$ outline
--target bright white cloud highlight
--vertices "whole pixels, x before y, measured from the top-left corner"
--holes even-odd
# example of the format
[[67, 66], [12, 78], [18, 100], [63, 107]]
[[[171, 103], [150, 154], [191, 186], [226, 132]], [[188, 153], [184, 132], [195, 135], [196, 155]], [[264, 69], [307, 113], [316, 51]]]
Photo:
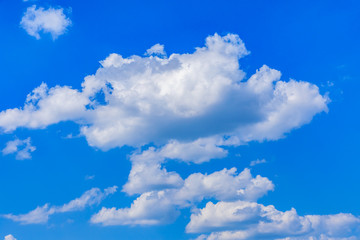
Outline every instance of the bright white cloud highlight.
[[[327, 110], [328, 97], [320, 95], [318, 87], [307, 82], [291, 80], [287, 82], [280, 80], [281, 73], [264, 65], [253, 75], [248, 80], [244, 79], [245, 74], [239, 67], [239, 59], [248, 54], [244, 44], [237, 35], [229, 34], [223, 37], [216, 34], [207, 38], [205, 46], [196, 48], [195, 52], [187, 54], [172, 54], [167, 58], [160, 58], [156, 56], [132, 56], [128, 58], [113, 53], [101, 63], [102, 67], [93, 75], [87, 76], [82, 84], [81, 90], [57, 86], [49, 89], [45, 84], [34, 90], [22, 108], [10, 109], [0, 112], [0, 128], [7, 132], [12, 131], [19, 127], [40, 128], [63, 121], [74, 121], [79, 123], [82, 133], [90, 145], [104, 149], [127, 145], [136, 147], [151, 143], [158, 145], [177, 142], [186, 143], [208, 138], [225, 139], [231, 138], [235, 145], [251, 141], [274, 140], [282, 137], [288, 132], [311, 121], [314, 115]], [[216, 144], [213, 150], [219, 155], [221, 144]], [[204, 161], [212, 157], [208, 157], [197, 161]], [[105, 98], [99, 99], [99, 94]]]
[[1, 215], [5, 218], [12, 220], [16, 222], [20, 222], [22, 224], [43, 224], [48, 222], [49, 216], [58, 213], [72, 212], [76, 211], [80, 211], [89, 206], [98, 204], [109, 195], [113, 194], [117, 191], [117, 187], [113, 186], [105, 189], [102, 191], [97, 188], [93, 188], [85, 192], [81, 197], [77, 198], [62, 206], [51, 206], [48, 204], [43, 205], [45, 206], [38, 207], [26, 214], [15, 215], [13, 214], [9, 214]]
[[9, 234], [10, 235], [5, 236], [4, 240], [17, 240], [13, 235]]
[[26, 30], [27, 33], [37, 39], [40, 39], [40, 32], [50, 33], [53, 39], [55, 39], [66, 32], [67, 28], [71, 23], [70, 19], [64, 14], [64, 9], [60, 8], [56, 9], [51, 7], [47, 9], [41, 7], [37, 8], [35, 4], [34, 6], [29, 7], [24, 14], [20, 23], [21, 27]]
[[342, 239], [359, 236], [360, 232], [360, 218], [356, 217], [351, 214], [321, 215], [313, 215], [299, 216], [294, 208], [285, 212], [277, 211], [273, 205], [266, 206], [253, 202], [236, 201], [234, 202], [218, 202], [216, 205], [211, 202], [207, 203], [206, 207], [191, 215], [191, 220], [185, 229], [191, 233], [214, 232], [207, 236], [203, 235], [199, 238], [211, 240], [216, 239], [220, 240], [224, 239], [228, 240], [253, 239], [281, 239], [279, 238], [296, 239]]
[[30, 137], [28, 138], [23, 140], [17, 139], [10, 141], [7, 142], [5, 147], [2, 151], [3, 155], [14, 154], [16, 154], [16, 157], [14, 157], [18, 160], [31, 159], [31, 153], [35, 151], [36, 149], [36, 147], [32, 146], [31, 143], [31, 139]]

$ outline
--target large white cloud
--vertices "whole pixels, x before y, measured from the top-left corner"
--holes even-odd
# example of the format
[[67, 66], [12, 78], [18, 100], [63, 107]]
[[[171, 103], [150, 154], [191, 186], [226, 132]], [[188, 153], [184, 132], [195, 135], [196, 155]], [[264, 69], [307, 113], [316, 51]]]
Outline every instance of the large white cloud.
[[51, 206], [48, 204], [43, 205], [45, 206], [38, 207], [28, 213], [19, 215], [9, 214], [2, 215], [2, 217], [18, 222], [22, 224], [43, 224], [48, 222], [49, 216], [58, 213], [71, 212], [83, 210], [86, 207], [98, 204], [105, 198], [109, 195], [115, 193], [118, 187], [114, 186], [105, 189], [102, 191], [97, 188], [93, 188], [89, 190], [82, 194], [82, 196], [73, 200], [68, 203], [61, 206]]
[[[153, 143], [162, 145], [172, 141], [184, 143], [193, 142], [200, 138], [232, 138], [234, 143], [239, 144], [254, 140], [277, 139], [293, 129], [311, 121], [314, 115], [327, 110], [328, 97], [320, 95], [317, 86], [306, 82], [292, 80], [288, 82], [280, 81], [281, 73], [266, 66], [262, 67], [245, 82], [245, 74], [239, 67], [239, 59], [248, 54], [244, 44], [237, 35], [229, 34], [223, 37], [216, 34], [207, 38], [205, 46], [190, 54], [172, 54], [168, 57], [146, 56], [133, 56], [125, 58], [117, 54], [112, 54], [101, 62], [102, 66], [95, 74], [86, 77], [80, 90], [57, 86], [49, 89], [43, 84], [29, 95], [24, 107], [11, 109], [0, 112], [0, 128], [8, 132], [20, 127], [33, 128], [43, 128], [51, 124], [71, 120], [80, 124], [82, 133], [90, 145], [104, 149], [125, 145], [136, 146]], [[214, 148], [215, 154], [219, 154], [219, 149]]]
[[49, 33], [51, 34], [53, 39], [55, 39], [66, 32], [67, 28], [71, 23], [70, 19], [64, 14], [64, 9], [60, 8], [53, 8], [51, 7], [45, 10], [43, 7], [37, 8], [35, 4], [34, 6], [28, 7], [21, 20], [20, 24], [26, 31], [30, 35], [36, 38], [36, 39], [40, 39], [40, 32]]
[[203, 235], [198, 238], [212, 240], [216, 239], [220, 240], [259, 239], [278, 239], [282, 238], [293, 239], [345, 239], [355, 238], [360, 235], [360, 219], [351, 214], [319, 215], [311, 215], [299, 216], [295, 209], [283, 212], [276, 210], [273, 205], [266, 206], [254, 202], [238, 201], [233, 202], [219, 202], [215, 204], [211, 202], [207, 203], [206, 207], [191, 215], [191, 220], [186, 228], [187, 232], [193, 233], [214, 232], [207, 236]]

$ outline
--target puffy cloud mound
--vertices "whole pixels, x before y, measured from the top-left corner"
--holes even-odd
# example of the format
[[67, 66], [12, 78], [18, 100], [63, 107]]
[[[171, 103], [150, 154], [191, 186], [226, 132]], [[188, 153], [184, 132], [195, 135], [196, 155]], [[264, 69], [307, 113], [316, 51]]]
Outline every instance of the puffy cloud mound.
[[[327, 110], [328, 97], [320, 95], [318, 87], [310, 83], [292, 80], [286, 82], [280, 80], [281, 73], [264, 65], [253, 75], [248, 80], [244, 80], [245, 74], [239, 67], [239, 59], [248, 54], [244, 44], [237, 35], [231, 34], [222, 37], [216, 34], [207, 38], [204, 47], [196, 48], [195, 52], [184, 54], [172, 54], [168, 57], [160, 57], [156, 55], [123, 57], [117, 54], [112, 54], [101, 63], [102, 67], [93, 75], [87, 76], [82, 84], [82, 90], [77, 90], [67, 86], [49, 88], [44, 84], [34, 90], [28, 97], [24, 107], [5, 110], [0, 113], [0, 128], [7, 133], [20, 127], [33, 128], [41, 128], [63, 121], [74, 121], [80, 124], [81, 131], [90, 145], [104, 149], [127, 145], [137, 147], [148, 143], [163, 144], [170, 143], [163, 153], [171, 158], [174, 153], [176, 157], [188, 159], [175, 152], [182, 146], [176, 143], [187, 143], [202, 139], [212, 138], [225, 140], [232, 139], [232, 144], [240, 144], [255, 140], [261, 141], [266, 139], [273, 140], [283, 137], [285, 133], [311, 121], [314, 115]], [[216, 148], [224, 144], [218, 141], [210, 148], [218, 158], [224, 156], [224, 151]], [[163, 53], [163, 45], [155, 45], [147, 53]], [[197, 160], [201, 162], [212, 158], [208, 156]], [[194, 154], [198, 149], [191, 149]]]
[[20, 23], [21, 27], [26, 30], [27, 33], [37, 39], [40, 39], [40, 32], [49, 33], [51, 34], [53, 39], [55, 39], [66, 32], [67, 28], [71, 23], [70, 19], [66, 17], [64, 13], [64, 9], [60, 8], [57, 9], [53, 8], [45, 9], [41, 7], [37, 9], [36, 5], [32, 5], [34, 6], [29, 7], [24, 14]]
[[71, 212], [83, 210], [86, 207], [98, 204], [109, 195], [113, 194], [117, 191], [117, 187], [113, 186], [105, 189], [102, 191], [97, 188], [93, 188], [89, 190], [84, 193], [79, 197], [62, 206], [54, 206], [50, 207], [48, 203], [41, 207], [38, 207], [26, 214], [15, 215], [13, 214], [9, 214], [1, 215], [5, 218], [10, 219], [14, 221], [19, 222], [22, 224], [43, 224], [48, 222], [49, 216], [58, 213]]
[[[193, 207], [198, 203], [205, 199], [213, 198], [219, 200], [256, 200], [266, 194], [268, 191], [273, 190], [274, 186], [271, 181], [266, 178], [259, 176], [253, 177], [248, 168], [240, 173], [236, 173], [236, 168], [226, 169], [209, 174], [193, 173], [183, 181], [177, 174], [179, 179], [178, 186], [163, 186], [162, 190], [152, 191], [160, 186], [152, 186], [143, 181], [144, 187], [127, 183], [123, 189], [129, 193], [142, 193], [133, 203], [130, 208], [124, 208], [120, 209], [112, 208], [104, 208], [92, 217], [91, 222], [106, 225], [146, 225], [165, 224], [170, 223], [176, 219], [179, 209]], [[134, 181], [130, 175], [129, 182]], [[138, 180], [136, 184], [142, 184]], [[147, 173], [138, 173], [144, 174], [148, 177]]]
[[8, 109], [0, 113], [0, 126], [7, 132], [12, 131], [19, 127], [25, 127], [35, 129], [41, 129], [46, 127], [49, 125], [62, 121], [79, 119], [84, 116], [87, 104], [90, 102], [88, 98], [76, 90], [66, 86], [62, 87], [57, 86], [50, 89], [48, 87], [44, 82], [38, 87], [36, 88], [27, 96], [25, 104], [23, 108]]
[[17, 139], [10, 141], [7, 142], [5, 147], [2, 151], [3, 155], [14, 154], [16, 153], [16, 157], [14, 157], [18, 160], [30, 159], [31, 157], [31, 153], [35, 151], [36, 149], [36, 147], [32, 146], [31, 143], [31, 139], [30, 137], [28, 138], [23, 140]]
[[171, 141], [163, 147], [158, 149], [151, 147], [140, 153], [136, 152], [129, 157], [132, 163], [132, 168], [130, 172], [128, 183], [124, 186], [123, 190], [129, 194], [142, 193], [151, 190], [158, 190], [167, 188], [178, 187], [182, 185], [183, 181], [177, 173], [173, 172], [169, 172], [164, 168], [162, 166], [166, 159], [180, 159], [187, 162], [201, 163], [209, 160], [213, 158], [222, 158], [227, 155], [227, 151], [215, 145], [217, 142], [212, 139], [200, 139], [189, 143], [181, 143], [177, 141]]
[[146, 55], [158, 55], [162, 56], [166, 55], [166, 54], [164, 50], [164, 45], [159, 44], [155, 44], [155, 45], [151, 47], [151, 48], [146, 51]]
[[[302, 216], [298, 215], [295, 209], [283, 212], [278, 210], [272, 205], [266, 206], [257, 202], [259, 198], [274, 190], [274, 184], [267, 178], [259, 175], [254, 177], [247, 168], [238, 174], [236, 168], [226, 169], [209, 174], [195, 173], [189, 175], [186, 179], [182, 179], [176, 172], [168, 172], [162, 164], [165, 158], [163, 151], [167, 146], [157, 149], [152, 147], [139, 153], [135, 152], [129, 157], [133, 164], [128, 181], [122, 190], [131, 195], [140, 194], [130, 207], [120, 208], [103, 208], [91, 217], [91, 222], [105, 226], [118, 225], [153, 225], [168, 224], [174, 222], [182, 209], [192, 209], [191, 219], [186, 228], [187, 233], [199, 234], [206, 233], [199, 236], [198, 240], [246, 239], [319, 240], [355, 240], [360, 234], [360, 218], [350, 214], [343, 213], [332, 215], [308, 215]], [[210, 199], [216, 203], [208, 202], [203, 209], [197, 209], [198, 204]]]
[[313, 215], [299, 216], [294, 208], [285, 212], [277, 211], [273, 205], [267, 206], [253, 202], [239, 201], [233, 202], [218, 202], [216, 205], [211, 202], [207, 203], [206, 207], [202, 209], [197, 213], [192, 214], [190, 223], [186, 227], [187, 232], [195, 233], [208, 232], [214, 232], [209, 235], [201, 235], [198, 239], [219, 240], [260, 239], [312, 239], [357, 239], [360, 233], [360, 218], [356, 217], [351, 214], [346, 214], [342, 213], [334, 215]]
[[153, 192], [148, 192], [143, 194], [139, 197], [132, 203], [130, 208], [115, 209], [115, 207], [111, 208], [103, 208], [96, 214], [92, 216], [91, 221], [93, 223], [101, 224], [106, 226], [115, 225], [156, 225], [170, 223], [174, 221], [179, 214], [171, 200], [171, 198], [167, 197], [165, 191], [155, 191]]

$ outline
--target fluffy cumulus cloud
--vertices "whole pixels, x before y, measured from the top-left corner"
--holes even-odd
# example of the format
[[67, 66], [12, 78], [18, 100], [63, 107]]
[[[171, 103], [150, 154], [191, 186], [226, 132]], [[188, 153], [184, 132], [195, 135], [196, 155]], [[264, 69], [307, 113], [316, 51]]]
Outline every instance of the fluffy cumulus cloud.
[[0, 113], [1, 125], [6, 132], [12, 131], [19, 127], [26, 127], [34, 129], [40, 129], [52, 124], [57, 123], [61, 121], [77, 119], [85, 114], [86, 105], [91, 101], [76, 90], [72, 89], [69, 87], [61, 87], [57, 86], [49, 89], [47, 85], [44, 83], [32, 91], [27, 97], [24, 107], [20, 109], [18, 108], [8, 109]]
[[[67, 86], [58, 86], [50, 88], [43, 84], [31, 93], [23, 107], [0, 111], [0, 128], [7, 133], [20, 127], [33, 128], [43, 128], [51, 124], [69, 120], [79, 123], [82, 135], [85, 136], [90, 145], [104, 149], [127, 145], [137, 147], [151, 142], [160, 145], [177, 141], [181, 143], [190, 143], [199, 139], [214, 138], [212, 147], [216, 154], [223, 154], [215, 147], [221, 147], [229, 138], [233, 144], [240, 144], [255, 140], [261, 141], [266, 139], [275, 140], [284, 136], [284, 134], [311, 121], [314, 115], [327, 110], [328, 98], [320, 94], [317, 86], [306, 82], [291, 80], [282, 82], [280, 72], [264, 65], [246, 81], [244, 72], [239, 68], [239, 59], [248, 54], [244, 44], [237, 35], [231, 34], [222, 37], [216, 34], [207, 38], [205, 46], [196, 48], [195, 52], [187, 54], [172, 54], [168, 57], [152, 55], [143, 57], [139, 56], [124, 57], [114, 53], [101, 62], [102, 66], [94, 75], [87, 76], [82, 84], [82, 90], [77, 90]], [[163, 48], [157, 47], [148, 51], [156, 53]]]
[[13, 235], [9, 234], [10, 235], [5, 236], [4, 240], [17, 240]]
[[35, 4], [34, 6], [29, 7], [24, 14], [20, 23], [21, 27], [26, 30], [27, 33], [37, 39], [40, 39], [40, 32], [50, 33], [53, 39], [55, 39], [66, 32], [67, 28], [71, 23], [70, 19], [64, 14], [64, 9], [60, 8], [51, 8], [45, 9], [41, 7], [37, 8]]
[[321, 215], [311, 215], [299, 216], [294, 208], [284, 212], [276, 210], [274, 206], [266, 206], [254, 202], [238, 201], [233, 202], [219, 202], [215, 204], [211, 202], [207, 203], [206, 207], [191, 215], [191, 220], [186, 228], [187, 232], [193, 233], [212, 232], [210, 235], [202, 235], [197, 239], [204, 239], [211, 240], [216, 239], [220, 240], [259, 239], [329, 239], [357, 239], [360, 233], [360, 218], [356, 217], [351, 214]]
[[[266, 178], [259, 176], [253, 177], [248, 168], [238, 174], [236, 168], [226, 169], [209, 174], [194, 173], [177, 184], [180, 186], [161, 186], [164, 188], [156, 191], [151, 189], [159, 188], [158, 184], [154, 187], [149, 185], [145, 182], [146, 188], [140, 188], [137, 186], [132, 190], [133, 185], [125, 185], [124, 190], [129, 193], [139, 192], [142, 190], [141, 194], [133, 203], [129, 208], [115, 209], [117, 208], [104, 208], [98, 213], [93, 216], [91, 220], [94, 223], [98, 223], [104, 225], [149, 225], [170, 223], [177, 218], [180, 209], [194, 207], [198, 203], [205, 199], [230, 200], [249, 200], [254, 201], [266, 194], [268, 191], [273, 190], [274, 186], [271, 181]], [[133, 181], [130, 176], [129, 181]]]
[[[272, 205], [267, 206], [257, 203], [258, 199], [274, 189], [274, 185], [269, 179], [259, 176], [253, 177], [248, 168], [239, 173], [233, 168], [214, 172], [210, 174], [195, 173], [178, 183], [181, 187], [175, 185], [169, 186], [163, 185], [161, 190], [150, 190], [160, 188], [160, 185], [152, 186], [144, 182], [144, 188], [135, 187], [135, 190], [130, 187], [135, 185], [125, 185], [123, 190], [131, 194], [137, 193], [142, 194], [127, 208], [103, 208], [91, 217], [91, 222], [105, 226], [114, 225], [151, 225], [168, 224], [174, 222], [180, 213], [181, 209], [187, 208], [192, 210], [190, 221], [186, 227], [186, 232], [194, 234], [201, 234], [197, 239], [218, 240], [258, 239], [311, 240], [357, 239], [360, 234], [360, 218], [353, 215], [343, 213], [331, 215], [308, 215], [302, 216], [298, 215], [295, 209], [283, 212], [278, 210]], [[201, 210], [196, 207], [199, 203], [211, 199]], [[133, 181], [130, 175], [129, 181]]]
[[97, 188], [93, 188], [87, 191], [80, 197], [73, 200], [68, 203], [61, 206], [51, 206], [48, 204], [43, 205], [45, 206], [40, 206], [33, 210], [28, 213], [19, 215], [9, 214], [2, 215], [2, 217], [18, 222], [22, 224], [43, 224], [48, 222], [49, 216], [57, 213], [61, 213], [78, 211], [82, 210], [87, 207], [98, 204], [105, 198], [109, 195], [115, 193], [117, 190], [117, 186], [107, 188], [102, 191]]
[[31, 143], [31, 139], [30, 137], [28, 138], [23, 140], [17, 139], [10, 141], [7, 142], [5, 147], [2, 151], [3, 155], [14, 154], [16, 154], [16, 159], [19, 160], [30, 159], [31, 157], [31, 153], [35, 151], [36, 149], [36, 147], [32, 146]]
[[111, 208], [103, 208], [96, 214], [92, 216], [91, 221], [93, 223], [101, 224], [106, 226], [115, 225], [154, 225], [170, 223], [175, 220], [179, 213], [171, 201], [172, 199], [168, 197], [164, 191], [154, 191], [152, 192], [147, 192], [143, 194], [139, 197], [132, 203], [130, 208], [115, 209], [115, 207]]
[[130, 194], [141, 193], [147, 190], [156, 190], [164, 188], [178, 187], [182, 185], [183, 181], [179, 175], [175, 172], [169, 172], [161, 165], [168, 159], [181, 159], [182, 161], [189, 162], [200, 163], [208, 161], [213, 158], [222, 158], [227, 155], [227, 151], [222, 148], [216, 146], [214, 139], [199, 139], [189, 143], [181, 143], [174, 140], [162, 147], [157, 149], [153, 147], [151, 147], [139, 153], [136, 152], [129, 157], [132, 163], [132, 168], [129, 175], [129, 180], [124, 187], [124, 191]]

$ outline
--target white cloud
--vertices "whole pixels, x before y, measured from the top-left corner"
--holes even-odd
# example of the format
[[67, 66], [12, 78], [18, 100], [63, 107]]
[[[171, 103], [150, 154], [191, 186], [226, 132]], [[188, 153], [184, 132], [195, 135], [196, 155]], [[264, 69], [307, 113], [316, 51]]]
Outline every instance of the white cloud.
[[[249, 169], [245, 169], [237, 175], [236, 168], [220, 170], [211, 174], [194, 173], [182, 180], [176, 172], [169, 172], [179, 178], [177, 184], [163, 186], [147, 184], [151, 179], [144, 170], [136, 173], [138, 178], [144, 180], [128, 185], [134, 179], [130, 174], [128, 183], [124, 186], [123, 190], [130, 194], [138, 193], [142, 194], [127, 208], [103, 208], [91, 217], [91, 222], [105, 226], [114, 225], [150, 225], [169, 224], [176, 220], [181, 209], [188, 208], [192, 209], [191, 220], [185, 229], [189, 233], [207, 233], [199, 236], [198, 240], [203, 239], [250, 239], [317, 240], [354, 240], [360, 233], [360, 218], [356, 217], [351, 214], [319, 215], [313, 215], [299, 216], [295, 209], [283, 212], [278, 210], [272, 205], [267, 206], [257, 203], [258, 199], [274, 189], [274, 185], [269, 179], [259, 176], [253, 177]], [[154, 163], [160, 172], [161, 166], [157, 160], [157, 152], [153, 147], [139, 154], [133, 154], [131, 158], [133, 163], [144, 162], [149, 163], [150, 168]], [[218, 203], [208, 202], [204, 209], [196, 209], [197, 204], [207, 199], [212, 199]], [[162, 177], [166, 183], [166, 175]], [[161, 169], [167, 173], [166, 168]]]
[[159, 158], [159, 154], [154, 148], [150, 148], [140, 154], [133, 154], [130, 158], [132, 162], [132, 168], [130, 172], [128, 182], [124, 185], [123, 190], [129, 194], [141, 193], [154, 190], [158, 190], [175, 187], [179, 187], [183, 184], [183, 180], [177, 173], [173, 172], [169, 172], [160, 165], [163, 159]]
[[45, 204], [44, 206], [38, 207], [26, 214], [15, 215], [13, 214], [9, 214], [1, 215], [5, 218], [12, 220], [16, 222], [20, 222], [22, 224], [43, 224], [48, 222], [49, 216], [58, 213], [71, 212], [83, 210], [86, 207], [98, 204], [105, 198], [109, 195], [115, 193], [117, 189], [117, 186], [107, 188], [102, 191], [97, 188], [93, 188], [87, 191], [79, 198], [77, 198], [62, 206], [54, 206], [50, 207], [49, 204]]
[[158, 157], [165, 159], [178, 159], [186, 162], [190, 162], [199, 163], [206, 162], [212, 159], [217, 159], [227, 157], [228, 151], [218, 146], [221, 145], [226, 145], [216, 139], [212, 138], [201, 138], [191, 142], [184, 142], [182, 143], [175, 140], [170, 141], [158, 151]]
[[85, 180], [93, 180], [95, 177], [95, 175], [86, 175], [85, 178]]
[[[112, 54], [102, 62], [102, 67], [93, 75], [87, 76], [82, 84], [82, 90], [76, 90], [66, 86], [62, 87], [58, 86], [48, 89], [44, 83], [32, 93], [23, 107], [5, 110], [0, 113], [0, 128], [7, 132], [12, 131], [19, 127], [40, 128], [63, 121], [75, 121], [80, 125], [81, 131], [90, 145], [104, 149], [127, 145], [136, 147], [151, 143], [160, 146], [168, 143], [168, 148], [178, 142], [184, 144], [207, 138], [226, 139], [231, 138], [236, 145], [252, 141], [275, 140], [284, 136], [284, 134], [311, 121], [314, 115], [327, 110], [328, 97], [320, 95], [317, 86], [306, 82], [292, 80], [288, 82], [280, 81], [280, 72], [265, 66], [261, 67], [248, 81], [244, 80], [245, 73], [239, 67], [239, 59], [248, 54], [244, 44], [237, 35], [229, 34], [223, 37], [216, 34], [207, 38], [205, 47], [197, 48], [193, 54], [171, 54], [168, 58], [132, 56], [125, 58], [117, 54]], [[221, 144], [214, 144], [213, 149], [215, 154], [224, 154], [224, 150], [220, 150]], [[105, 100], [98, 99], [99, 93], [104, 93]], [[197, 161], [205, 161], [213, 157], [209, 156]], [[177, 145], [173, 150], [186, 145]], [[182, 158], [177, 152], [175, 157]]]
[[204, 199], [214, 198], [220, 200], [234, 200], [238, 199], [245, 200], [255, 200], [263, 196], [269, 191], [273, 190], [274, 186], [268, 179], [260, 176], [252, 177], [248, 168], [237, 175], [235, 167], [231, 169], [225, 169], [208, 175], [199, 173], [192, 174], [182, 182], [182, 186], [177, 187], [173, 186], [164, 190], [144, 192], [134, 201], [130, 208], [124, 208], [120, 209], [112, 208], [104, 208], [98, 213], [93, 216], [91, 222], [106, 225], [143, 225], [166, 224], [175, 220], [178, 214], [178, 209], [193, 207]]
[[267, 163], [266, 159], [256, 159], [258, 160], [254, 160], [250, 162], [250, 166], [254, 166], [260, 164]]
[[78, 119], [84, 116], [86, 108], [86, 105], [91, 101], [85, 96], [84, 96], [76, 90], [74, 90], [67, 86], [63, 87], [57, 86], [49, 89], [45, 83], [42, 83], [39, 87], [35, 88], [27, 97], [24, 107], [20, 109], [18, 108], [10, 109], [0, 112], [0, 126], [2, 126], [6, 132], [12, 131], [19, 127], [25, 127], [33, 129], [42, 129], [49, 125], [57, 123], [61, 121]]
[[30, 137], [28, 138], [23, 140], [17, 139], [10, 141], [7, 142], [5, 147], [2, 151], [3, 155], [13, 154], [16, 153], [16, 157], [14, 157], [18, 160], [31, 159], [31, 153], [35, 151], [36, 149], [36, 147], [32, 146], [31, 143], [31, 139]]
[[40, 207], [40, 206], [26, 214], [15, 215], [11, 214], [6, 214], [2, 217], [24, 224], [38, 224], [47, 223], [50, 215], [54, 214], [56, 209], [50, 208], [48, 204], [44, 204], [46, 205]]
[[40, 39], [40, 32], [49, 33], [51, 34], [53, 39], [55, 39], [66, 32], [67, 28], [71, 23], [70, 19], [64, 14], [64, 9], [60, 8], [56, 9], [51, 7], [45, 10], [45, 9], [41, 7], [37, 8], [36, 5], [27, 8], [26, 12], [24, 14], [20, 23], [21, 27], [25, 29], [28, 34], [35, 37], [36, 39]]
[[183, 183], [183, 181], [177, 173], [173, 172], [169, 172], [164, 168], [162, 166], [166, 159], [178, 159], [187, 162], [201, 163], [208, 161], [213, 158], [221, 158], [226, 157], [227, 151], [217, 146], [216, 144], [224, 143], [224, 141], [219, 141], [215, 139], [199, 139], [192, 142], [183, 143], [173, 140], [161, 148], [157, 149], [151, 147], [140, 153], [135, 152], [130, 157], [132, 164], [132, 168], [130, 172], [128, 182], [124, 185], [123, 190], [129, 194], [142, 193], [147, 191], [158, 190], [169, 188], [180, 187]]
[[143, 194], [132, 203], [130, 208], [117, 209], [115, 208], [103, 208], [96, 214], [92, 216], [91, 221], [93, 223], [100, 223], [107, 226], [112, 225], [152, 225], [165, 224], [174, 221], [179, 214], [174, 205], [171, 201], [171, 199], [167, 198], [164, 191], [157, 192], [148, 192]]
[[155, 45], [151, 47], [151, 48], [146, 51], [146, 55], [158, 55], [162, 56], [166, 55], [166, 52], [164, 50], [164, 45], [159, 44], [155, 44]]
[[282, 238], [291, 239], [344, 239], [359, 236], [360, 232], [360, 218], [356, 217], [351, 214], [321, 215], [311, 215], [299, 216], [295, 209], [283, 212], [276, 210], [273, 205], [266, 206], [253, 202], [236, 201], [234, 202], [219, 202], [215, 204], [211, 202], [207, 203], [206, 207], [191, 215], [191, 220], [186, 228], [187, 232], [195, 233], [210, 232], [214, 232], [207, 236], [202, 234], [201, 239], [206, 239], [211, 240], [216, 239], [220, 240], [224, 239], [228, 240], [233, 239], [278, 239]]
[[256, 200], [274, 189], [273, 183], [267, 178], [259, 176], [253, 177], [251, 174], [249, 169], [244, 169], [241, 173], [237, 173], [237, 168], [233, 168], [229, 169], [224, 169], [208, 175], [206, 174], [196, 173], [192, 174], [186, 179], [182, 188], [174, 192], [174, 199], [182, 205], [186, 205], [186, 203], [199, 202], [206, 198], [214, 198], [218, 200], [232, 200], [236, 199], [247, 200]]
[[87, 191], [79, 198], [73, 200], [68, 203], [63, 205], [63, 206], [55, 208], [57, 213], [58, 212], [69, 212], [78, 211], [84, 209], [85, 207], [94, 205], [98, 204], [109, 195], [114, 194], [117, 190], [117, 186], [113, 186], [113, 187], [106, 188], [103, 192], [99, 189], [97, 188], [93, 188]]
[[13, 235], [9, 234], [10, 235], [5, 236], [4, 240], [17, 240]]

